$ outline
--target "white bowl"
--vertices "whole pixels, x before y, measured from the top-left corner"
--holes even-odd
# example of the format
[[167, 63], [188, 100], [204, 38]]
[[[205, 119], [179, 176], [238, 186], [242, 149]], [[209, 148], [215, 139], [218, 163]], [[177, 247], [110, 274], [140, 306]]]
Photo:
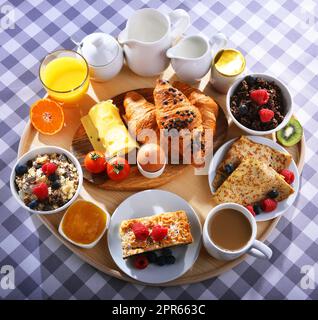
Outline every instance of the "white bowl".
[[[264, 135], [271, 134], [281, 129], [286, 126], [290, 119], [293, 113], [293, 103], [291, 94], [289, 90], [286, 85], [276, 78], [272, 76], [265, 74], [248, 74], [240, 78], [235, 81], [229, 89], [227, 93], [226, 100], [226, 105], [227, 111], [229, 115], [233, 121], [238, 127], [246, 132], [251, 135]], [[239, 83], [247, 76], [258, 77], [264, 78], [266, 80], [275, 82], [280, 89], [284, 100], [285, 106], [285, 113], [284, 120], [274, 129], [265, 131], [261, 131], [250, 129], [241, 124], [233, 115], [230, 109], [230, 99]]]
[[[76, 242], [69, 238], [64, 232], [62, 227], [64, 219], [67, 213], [67, 210], [65, 213], [63, 216], [63, 217], [60, 222], [58, 230], [61, 235], [67, 240], [73, 244], [80, 247], [87, 249], [93, 248], [100, 240], [108, 228], [108, 227], [110, 223], [110, 215], [104, 210], [98, 206], [94, 203], [91, 202], [94, 205], [102, 210], [106, 217], [106, 223], [104, 228], [102, 232], [98, 238], [94, 241], [90, 243], [86, 244]], [[91, 201], [88, 201], [80, 199], [75, 202], [89, 202]]]
[[[45, 146], [41, 147], [37, 147], [32, 149], [19, 158], [13, 167], [10, 178], [10, 185], [11, 191], [13, 195], [19, 204], [25, 209], [32, 213], [37, 214], [51, 214], [59, 212], [64, 210], [72, 204], [78, 196], [83, 183], [83, 174], [81, 166], [79, 162], [73, 154], [66, 150], [62, 148], [54, 146]], [[21, 198], [20, 198], [15, 185], [15, 179], [16, 175], [15, 172], [15, 168], [17, 164], [26, 164], [28, 160], [34, 159], [37, 155], [42, 154], [46, 154], [44, 153], [50, 154], [52, 153], [65, 154], [68, 158], [75, 166], [78, 172], [78, 187], [72, 199], [62, 206], [56, 209], [47, 211], [34, 210], [25, 205]]]
[[139, 163], [137, 160], [137, 166], [140, 173], [145, 177], [149, 179], [157, 178], [157, 177], [161, 176], [165, 169], [166, 164], [166, 160], [165, 158], [165, 162], [162, 168], [157, 171], [153, 172], [145, 171]]

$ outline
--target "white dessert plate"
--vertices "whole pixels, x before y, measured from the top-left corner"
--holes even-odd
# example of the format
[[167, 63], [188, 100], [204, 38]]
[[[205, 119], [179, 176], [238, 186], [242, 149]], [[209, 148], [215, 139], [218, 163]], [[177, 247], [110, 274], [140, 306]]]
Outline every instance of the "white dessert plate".
[[[109, 250], [113, 259], [119, 268], [129, 276], [138, 281], [150, 284], [162, 284], [173, 280], [181, 276], [192, 267], [199, 255], [201, 244], [201, 239], [202, 229], [200, 221], [197, 215], [191, 206], [182, 198], [173, 193], [161, 190], [147, 190], [134, 194], [122, 202], [113, 213], [108, 231], [108, 244]], [[192, 244], [181, 246], [171, 247], [172, 252], [177, 261], [171, 265], [159, 266], [150, 262], [147, 268], [140, 270], [134, 267], [132, 262], [134, 258], [122, 259], [121, 240], [119, 234], [119, 228], [122, 221], [128, 219], [136, 218], [158, 214], [165, 212], [177, 211], [178, 210], [184, 210], [187, 214], [191, 227], [191, 232], [194, 240]]]
[[[255, 217], [256, 221], [265, 221], [270, 220], [277, 217], [281, 215], [290, 207], [291, 207], [297, 196], [299, 189], [299, 174], [298, 169], [293, 159], [288, 169], [292, 171], [295, 175], [295, 179], [292, 185], [295, 191], [294, 193], [285, 200], [278, 202], [278, 206], [274, 211], [267, 213], [261, 213]], [[210, 189], [213, 195], [215, 191], [212, 185], [213, 180], [215, 176], [216, 170], [218, 166], [225, 156], [227, 152], [233, 143], [238, 138], [236, 138], [229, 141], [222, 145], [214, 155], [209, 167], [209, 171], [208, 176]], [[266, 145], [276, 150], [283, 152], [287, 152], [282, 146], [272, 140], [263, 137], [255, 136], [246, 136], [254, 142]]]

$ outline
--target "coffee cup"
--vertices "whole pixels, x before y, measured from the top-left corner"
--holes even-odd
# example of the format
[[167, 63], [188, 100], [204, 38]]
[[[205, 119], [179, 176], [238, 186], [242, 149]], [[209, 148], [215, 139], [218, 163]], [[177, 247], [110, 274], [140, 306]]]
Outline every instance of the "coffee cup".
[[272, 255], [272, 250], [266, 245], [256, 239], [257, 231], [257, 225], [254, 217], [245, 207], [235, 203], [225, 203], [217, 206], [210, 211], [206, 219], [203, 229], [203, 243], [208, 253], [217, 259], [222, 260], [234, 260], [247, 253], [258, 258], [266, 259], [270, 259]]

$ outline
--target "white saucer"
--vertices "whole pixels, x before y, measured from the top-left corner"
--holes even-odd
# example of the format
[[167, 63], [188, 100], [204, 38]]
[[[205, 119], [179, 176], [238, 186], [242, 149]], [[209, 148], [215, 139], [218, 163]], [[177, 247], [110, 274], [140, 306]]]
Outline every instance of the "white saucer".
[[[201, 244], [201, 240], [202, 228], [198, 217], [192, 207], [182, 198], [173, 193], [161, 190], [147, 190], [134, 194], [122, 202], [113, 213], [108, 231], [108, 244], [109, 250], [113, 259], [119, 268], [129, 276], [136, 280], [150, 284], [159, 284], [171, 281], [181, 276], [192, 267], [199, 255]], [[122, 257], [121, 240], [119, 234], [119, 227], [122, 220], [154, 215], [165, 212], [175, 211], [184, 210], [187, 214], [191, 227], [191, 231], [194, 241], [189, 245], [172, 247], [171, 249], [177, 261], [172, 265], [159, 266], [155, 264], [151, 263], [143, 270], [136, 269], [129, 258], [125, 260]]]
[[[294, 193], [285, 200], [278, 202], [278, 206], [274, 211], [267, 213], [261, 213], [255, 217], [256, 221], [265, 221], [270, 220], [277, 217], [281, 215], [290, 207], [291, 207], [297, 196], [299, 189], [299, 173], [296, 165], [293, 159], [288, 169], [292, 171], [295, 175], [295, 179], [292, 185], [295, 191]], [[208, 176], [210, 189], [213, 194], [215, 191], [212, 185], [213, 180], [215, 176], [217, 167], [222, 160], [233, 143], [238, 138], [236, 138], [229, 141], [222, 145], [214, 155], [209, 167], [209, 171]], [[287, 152], [282, 146], [272, 140], [263, 137], [255, 136], [246, 136], [254, 142], [266, 145], [276, 150], [283, 152]]]

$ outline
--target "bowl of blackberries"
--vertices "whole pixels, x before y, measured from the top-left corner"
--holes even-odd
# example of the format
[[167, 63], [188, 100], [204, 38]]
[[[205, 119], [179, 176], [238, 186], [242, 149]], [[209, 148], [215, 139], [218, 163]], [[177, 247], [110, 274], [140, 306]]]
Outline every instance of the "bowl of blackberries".
[[292, 98], [289, 89], [280, 81], [276, 78], [265, 74], [249, 74], [235, 81], [228, 91], [226, 99], [226, 106], [229, 115], [235, 124], [240, 128], [251, 135], [264, 135], [273, 133], [285, 127], [292, 115]]

